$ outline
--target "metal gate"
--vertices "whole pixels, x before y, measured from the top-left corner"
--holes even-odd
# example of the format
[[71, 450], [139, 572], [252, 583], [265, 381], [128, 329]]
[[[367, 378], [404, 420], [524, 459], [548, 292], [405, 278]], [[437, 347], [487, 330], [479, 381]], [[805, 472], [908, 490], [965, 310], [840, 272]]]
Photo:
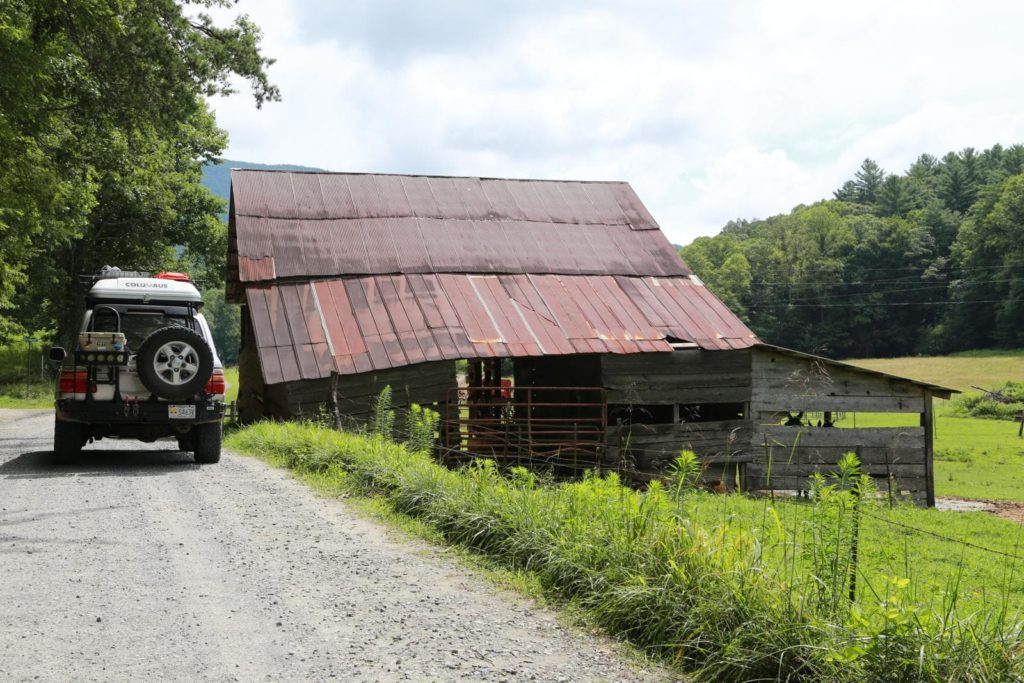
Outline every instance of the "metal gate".
[[543, 464], [560, 468], [589, 469], [600, 467], [606, 432], [607, 406], [604, 389], [600, 387], [533, 387], [485, 386], [452, 388], [449, 392], [446, 413], [441, 426], [442, 442], [450, 459], [492, 458], [510, 464]]

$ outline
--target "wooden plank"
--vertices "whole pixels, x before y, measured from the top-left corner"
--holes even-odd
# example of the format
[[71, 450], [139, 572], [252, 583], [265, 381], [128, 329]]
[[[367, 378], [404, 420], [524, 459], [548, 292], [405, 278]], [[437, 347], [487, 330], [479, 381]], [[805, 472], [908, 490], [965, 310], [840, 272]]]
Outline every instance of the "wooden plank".
[[616, 355], [602, 359], [602, 371], [605, 376], [628, 376], [649, 371], [655, 374], [666, 373], [681, 375], [696, 374], [714, 375], [723, 373], [740, 375], [746, 377], [750, 376], [750, 357], [748, 351], [713, 352], [696, 349], [684, 349], [663, 353]]
[[621, 404], [652, 404], [659, 405], [713, 403], [745, 403], [749, 398], [749, 390], [745, 388], [733, 387], [660, 390], [652, 390], [638, 385], [635, 389], [623, 390], [609, 390], [606, 395], [608, 403]]
[[857, 395], [869, 390], [873, 393], [909, 397], [922, 395], [923, 388], [909, 380], [902, 380], [883, 376], [818, 360], [795, 357], [765, 349], [755, 349], [752, 358], [752, 375], [757, 386], [783, 387], [804, 384], [815, 388], [822, 393], [844, 393]]
[[791, 411], [820, 412], [824, 411], [841, 412], [885, 412], [918, 413], [923, 412], [923, 398], [909, 398], [874, 396], [801, 396], [759, 389], [755, 386], [751, 399], [751, 411], [755, 413], [762, 412]]
[[[773, 474], [770, 483], [765, 481], [765, 473], [753, 470], [751, 465], [746, 465], [747, 487], [753, 490], [800, 490], [808, 490], [812, 487], [809, 477], [782, 476], [777, 477]], [[896, 486], [899, 491], [909, 491], [915, 494], [913, 499], [918, 500], [917, 492], [921, 492], [919, 497], [923, 498], [926, 485], [926, 481], [924, 477], [897, 479]], [[884, 486], [884, 478], [878, 485]]]
[[777, 441], [792, 445], [799, 435], [800, 447], [853, 447], [858, 445], [867, 446], [898, 446], [902, 444], [924, 444], [925, 429], [918, 427], [866, 428], [846, 429], [787, 426], [773, 426], [761, 425], [758, 429], [759, 433], [767, 436], [770, 442]]

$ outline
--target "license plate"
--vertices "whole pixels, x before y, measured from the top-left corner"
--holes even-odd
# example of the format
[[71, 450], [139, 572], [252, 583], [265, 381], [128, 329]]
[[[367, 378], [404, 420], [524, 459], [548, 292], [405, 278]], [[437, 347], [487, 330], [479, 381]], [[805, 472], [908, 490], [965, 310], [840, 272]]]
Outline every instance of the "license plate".
[[194, 419], [196, 415], [196, 407], [193, 405], [168, 405], [168, 414], [170, 419]]

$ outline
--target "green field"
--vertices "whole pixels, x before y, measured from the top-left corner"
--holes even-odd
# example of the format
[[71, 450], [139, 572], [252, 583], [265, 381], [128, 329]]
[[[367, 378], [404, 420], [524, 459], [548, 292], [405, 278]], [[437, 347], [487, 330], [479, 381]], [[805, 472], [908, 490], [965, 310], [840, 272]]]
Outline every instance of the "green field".
[[[1024, 439], [1018, 437], [1019, 423], [955, 415], [950, 401], [935, 400], [935, 483], [937, 496], [959, 497], [998, 500], [1024, 501]], [[1008, 381], [1024, 381], [1024, 350], [970, 352], [941, 357], [914, 357], [887, 359], [866, 359], [847, 361], [852, 364], [971, 392], [971, 385], [994, 389]], [[903, 426], [915, 424], [916, 416], [892, 414], [858, 414], [856, 418], [858, 426]]]
[[963, 391], [971, 391], [972, 385], [988, 388], [1001, 385], [1007, 381], [1024, 381], [1024, 350], [993, 350], [965, 352], [937, 357], [926, 356], [877, 359], [858, 359], [843, 361], [850, 364], [879, 371], [898, 375]]

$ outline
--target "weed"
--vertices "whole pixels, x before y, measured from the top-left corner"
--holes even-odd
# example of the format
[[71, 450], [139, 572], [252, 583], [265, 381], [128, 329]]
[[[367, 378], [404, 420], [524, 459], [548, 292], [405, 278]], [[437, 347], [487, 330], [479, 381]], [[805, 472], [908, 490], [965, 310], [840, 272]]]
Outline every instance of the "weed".
[[385, 386], [374, 400], [373, 405], [373, 421], [372, 423], [373, 433], [381, 437], [391, 439], [394, 432], [395, 412], [392, 406], [392, 390], [390, 386]]
[[[514, 467], [504, 474], [490, 461], [478, 461], [458, 471], [441, 467], [428, 456], [375, 435], [340, 433], [311, 425], [263, 423], [232, 434], [229, 445], [265, 456], [300, 471], [343, 478], [345, 491], [386, 499], [393, 510], [422, 521], [449, 542], [483, 554], [514, 572], [529, 572], [547, 595], [572, 604], [608, 631], [706, 680], [1013, 680], [1024, 674], [1018, 651], [1021, 628], [1012, 618], [1011, 595], [1020, 600], [1019, 583], [993, 575], [993, 562], [968, 560], [965, 548], [931, 538], [918, 542], [884, 519], [952, 532], [951, 517], [935, 518], [936, 510], [876, 506], [862, 521], [857, 599], [850, 604], [842, 591], [851, 570], [853, 499], [863, 480], [850, 459], [837, 476], [819, 481], [811, 505], [687, 491], [685, 496], [655, 483], [644, 493], [625, 487], [615, 477], [592, 474], [571, 483], [554, 483]], [[995, 544], [982, 530], [1019, 528], [988, 518], [970, 529], [973, 541]], [[961, 582], [973, 573], [973, 580], [996, 588], [979, 594]], [[967, 513], [955, 517], [965, 533], [977, 518]], [[683, 460], [675, 483], [688, 480], [690, 468]], [[921, 579], [911, 575], [920, 565]]]

